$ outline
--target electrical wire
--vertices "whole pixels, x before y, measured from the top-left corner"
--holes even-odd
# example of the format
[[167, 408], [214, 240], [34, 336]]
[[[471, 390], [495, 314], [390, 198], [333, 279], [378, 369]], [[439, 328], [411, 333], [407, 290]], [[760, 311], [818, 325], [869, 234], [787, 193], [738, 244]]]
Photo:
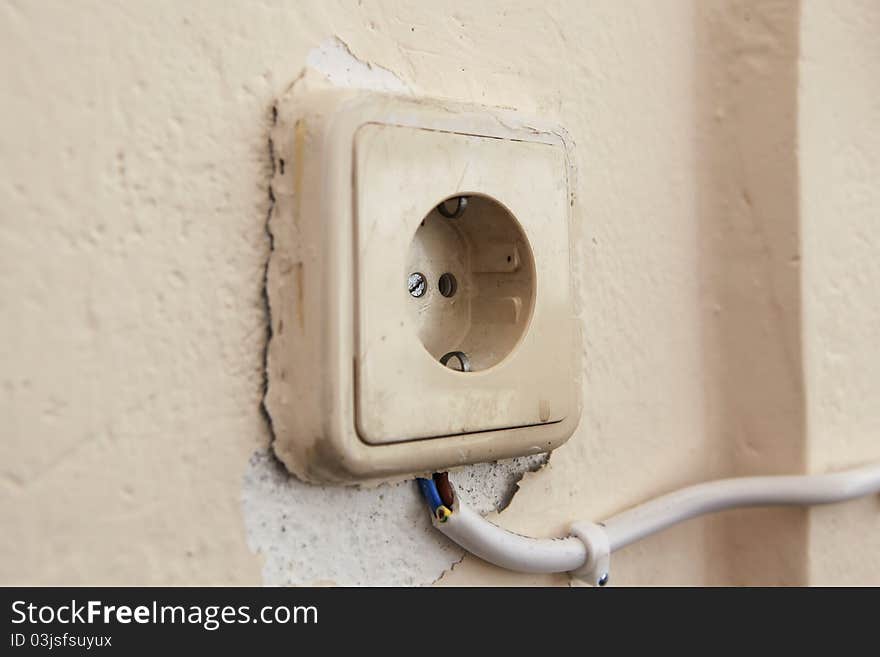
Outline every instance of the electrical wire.
[[[732, 508], [777, 505], [819, 505], [840, 502], [880, 492], [880, 463], [828, 474], [742, 477], [701, 483], [661, 496], [613, 516], [596, 526], [608, 537], [605, 546], [611, 552], [681, 522], [702, 515]], [[510, 570], [529, 573], [555, 573], [576, 571], [584, 566], [590, 556], [590, 542], [575, 536], [551, 539], [530, 538], [508, 531], [490, 522], [468, 507], [452, 489], [454, 497], [451, 508], [443, 504], [435, 480], [419, 479], [419, 484], [431, 508], [434, 525], [445, 535], [465, 549], [486, 561]], [[607, 581], [606, 572], [599, 583]]]
[[435, 522], [435, 526], [450, 539], [468, 551], [484, 560], [506, 569], [526, 573], [552, 573], [573, 571], [583, 565], [587, 557], [587, 548], [582, 541], [574, 537], [542, 539], [524, 536], [504, 529], [490, 522], [460, 501], [457, 496], [449, 517], [441, 524]]
[[431, 510], [432, 518], [437, 521], [443, 523], [451, 516], [452, 512], [443, 502], [434, 479], [418, 478], [416, 480]]

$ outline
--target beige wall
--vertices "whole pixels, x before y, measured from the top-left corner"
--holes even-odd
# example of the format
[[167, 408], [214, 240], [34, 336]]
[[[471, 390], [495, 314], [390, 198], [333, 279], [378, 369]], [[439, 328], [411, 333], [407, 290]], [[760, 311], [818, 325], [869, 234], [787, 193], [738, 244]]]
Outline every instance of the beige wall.
[[[340, 38], [359, 59], [386, 68], [415, 93], [516, 108], [562, 122], [577, 142], [577, 276], [584, 335], [584, 416], [579, 432], [541, 470], [527, 475], [498, 521], [514, 529], [550, 536], [576, 517], [598, 518], [680, 485], [729, 474], [818, 471], [880, 458], [878, 263], [880, 150], [880, 18], [873, 2], [632, 2], [436, 3], [420, 2], [78, 2], [0, 2], [0, 202], [0, 419], [0, 583], [520, 583], [562, 581], [504, 573], [463, 556], [433, 533], [409, 484], [364, 491], [307, 486], [289, 478], [266, 453], [271, 434], [260, 408], [267, 321], [262, 289], [267, 243], [268, 127], [272, 102], [331, 35]], [[880, 583], [880, 502], [875, 498], [815, 511], [746, 511], [690, 522], [615, 554], [615, 583]], [[519, 475], [541, 463], [514, 462], [455, 473], [486, 512], [504, 506]], [[339, 522], [352, 508], [379, 509], [383, 531], [409, 554], [391, 571], [368, 523]], [[367, 554], [377, 562], [359, 570]]]
[[[806, 454], [810, 469], [840, 468], [877, 458], [880, 453], [880, 345], [880, 109], [880, 4], [873, 2], [826, 3], [815, 1], [804, 5], [801, 24], [800, 109], [798, 120], [800, 140], [800, 179], [802, 204], [804, 363], [806, 377], [808, 434]], [[848, 585], [880, 581], [880, 497], [876, 496], [839, 507], [811, 510], [809, 518], [808, 569], [809, 581], [825, 585]]]

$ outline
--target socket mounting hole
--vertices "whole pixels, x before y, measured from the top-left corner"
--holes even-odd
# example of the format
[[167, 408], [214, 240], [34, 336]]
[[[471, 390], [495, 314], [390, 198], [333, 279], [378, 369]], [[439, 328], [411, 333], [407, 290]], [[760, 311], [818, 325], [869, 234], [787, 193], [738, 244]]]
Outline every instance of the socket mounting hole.
[[413, 218], [416, 229], [407, 259], [408, 299], [407, 305], [419, 338], [429, 355], [438, 362], [445, 358], [444, 366], [459, 371], [460, 359], [450, 355], [456, 352], [466, 354], [471, 373], [494, 367], [513, 352], [527, 331], [531, 320], [537, 284], [534, 257], [527, 237], [516, 218], [506, 206], [485, 194], [461, 191], [428, 207], [425, 217]]
[[457, 281], [454, 275], [448, 272], [442, 274], [438, 280], [438, 290], [442, 296], [449, 298], [453, 296], [457, 290]]

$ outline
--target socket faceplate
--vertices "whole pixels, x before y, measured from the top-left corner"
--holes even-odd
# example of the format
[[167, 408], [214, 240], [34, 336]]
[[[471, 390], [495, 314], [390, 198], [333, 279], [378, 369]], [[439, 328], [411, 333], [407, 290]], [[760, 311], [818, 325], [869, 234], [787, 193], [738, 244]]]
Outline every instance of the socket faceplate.
[[[354, 284], [357, 292], [357, 425], [360, 438], [374, 445], [558, 422], [571, 412], [572, 349], [568, 235], [568, 193], [558, 179], [566, 172], [564, 151], [557, 146], [371, 123], [358, 130], [355, 142], [356, 267]], [[445, 218], [434, 208], [449, 196], [469, 198], [467, 209], [458, 218]], [[474, 372], [460, 372], [440, 364], [442, 355], [456, 351], [466, 352]], [[412, 270], [426, 274], [428, 289], [425, 295], [413, 299], [406, 284]], [[457, 289], [451, 298], [440, 293], [440, 278], [444, 273], [454, 277]]]
[[[580, 416], [579, 352], [571, 289], [569, 229], [571, 203], [567, 146], [561, 132], [505, 111], [332, 88], [313, 82], [299, 84], [279, 105], [273, 141], [277, 167], [272, 186], [275, 204], [269, 225], [274, 241], [267, 280], [273, 331], [269, 347], [266, 405], [273, 422], [276, 453], [294, 473], [307, 480], [350, 482], [379, 479], [551, 450], [571, 436]], [[457, 218], [445, 217], [435, 209], [445, 200], [467, 197], [468, 208]], [[472, 371], [461, 373], [458, 359], [441, 365], [440, 357], [451, 352], [466, 352]]]

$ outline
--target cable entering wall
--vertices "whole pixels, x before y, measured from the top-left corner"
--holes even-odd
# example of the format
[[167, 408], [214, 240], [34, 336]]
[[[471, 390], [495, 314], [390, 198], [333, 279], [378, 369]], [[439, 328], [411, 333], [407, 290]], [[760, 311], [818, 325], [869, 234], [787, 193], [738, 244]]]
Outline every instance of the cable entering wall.
[[[615, 515], [600, 523], [574, 523], [571, 536], [552, 539], [531, 538], [508, 531], [486, 520], [463, 503], [444, 476], [417, 480], [431, 507], [434, 526], [460, 546], [486, 561], [510, 570], [529, 573], [575, 572], [581, 577], [588, 570], [587, 580], [602, 585], [608, 581], [607, 563], [610, 553], [673, 525], [701, 515], [734, 508], [781, 505], [816, 505], [836, 503], [880, 492], [880, 463], [828, 474], [742, 477], [700, 483], [659, 497]], [[449, 488], [444, 494], [453, 496], [452, 505], [444, 504], [437, 486], [438, 481]]]

